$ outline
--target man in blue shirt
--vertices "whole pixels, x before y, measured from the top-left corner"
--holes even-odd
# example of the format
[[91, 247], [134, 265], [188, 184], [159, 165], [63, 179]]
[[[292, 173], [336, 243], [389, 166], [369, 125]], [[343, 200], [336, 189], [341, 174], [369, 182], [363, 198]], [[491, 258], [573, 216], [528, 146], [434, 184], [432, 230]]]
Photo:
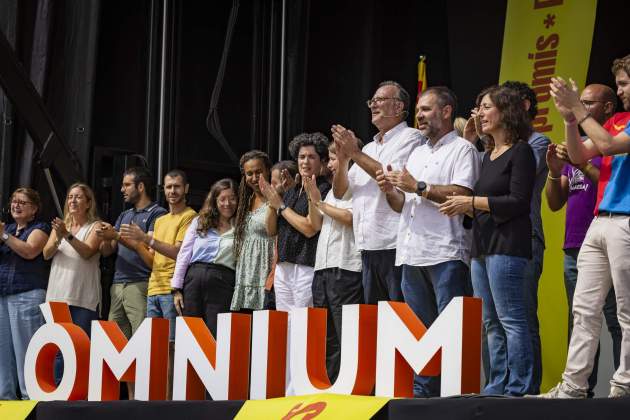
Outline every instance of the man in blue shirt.
[[151, 271], [153, 256], [144, 243], [122, 238], [119, 233], [121, 226], [128, 224], [134, 224], [140, 227], [144, 232], [152, 234], [155, 222], [157, 218], [168, 212], [156, 203], [151, 201], [150, 195], [154, 187], [154, 182], [147, 168], [139, 167], [133, 167], [124, 172], [121, 190], [125, 202], [131, 204], [133, 207], [121, 213], [114, 226], [103, 223], [98, 233], [103, 239], [101, 251], [105, 257], [117, 251], [115, 272], [111, 289], [111, 303], [109, 319], [117, 322], [123, 332], [128, 338], [132, 336], [146, 316], [148, 281]]
[[[561, 78], [552, 78], [551, 91], [556, 107], [565, 120], [568, 155], [573, 163], [581, 164], [598, 155], [603, 155], [599, 186], [602, 197], [596, 206], [596, 216], [588, 230], [578, 256], [578, 275], [573, 303], [574, 325], [569, 346], [566, 366], [560, 383], [541, 398], [585, 398], [587, 394], [588, 378], [592, 371], [602, 325], [602, 309], [611, 286], [615, 289], [618, 319], [622, 332], [622, 341], [619, 367], [613, 375], [609, 397], [630, 397], [630, 281], [630, 264], [627, 259], [630, 254], [630, 172], [630, 122], [620, 133], [613, 135], [599, 124], [580, 100], [577, 86], [573, 80], [568, 83]], [[613, 62], [612, 71], [616, 79], [617, 91], [625, 110], [630, 110], [630, 54]], [[589, 138], [582, 142], [577, 126], [581, 127]]]

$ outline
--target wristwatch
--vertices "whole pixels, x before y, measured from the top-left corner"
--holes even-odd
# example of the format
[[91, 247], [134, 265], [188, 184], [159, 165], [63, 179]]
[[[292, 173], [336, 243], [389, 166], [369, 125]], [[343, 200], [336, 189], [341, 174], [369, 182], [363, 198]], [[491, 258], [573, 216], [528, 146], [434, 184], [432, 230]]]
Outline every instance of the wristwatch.
[[4, 242], [6, 242], [9, 238], [9, 234], [8, 234], [5, 232], [3, 232], [1, 236], [0, 234], [0, 239]]
[[74, 234], [73, 236], [70, 232], [66, 238], [65, 238], [67, 242], [69, 242], [74, 239]]
[[422, 193], [426, 190], [428, 186], [425, 182], [421, 181], [420, 180], [417, 184], [416, 194], [420, 196], [422, 196]]
[[283, 203], [278, 209], [277, 212], [278, 215], [282, 213], [282, 211], [283, 211], [287, 208], [286, 204]]

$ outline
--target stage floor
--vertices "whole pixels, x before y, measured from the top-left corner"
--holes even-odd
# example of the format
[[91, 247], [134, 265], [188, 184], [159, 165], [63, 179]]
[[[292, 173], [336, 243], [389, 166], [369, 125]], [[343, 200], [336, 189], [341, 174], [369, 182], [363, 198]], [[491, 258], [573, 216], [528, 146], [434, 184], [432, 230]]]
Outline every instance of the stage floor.
[[[566, 400], [543, 400], [524, 398], [459, 397], [455, 398], [411, 399], [391, 400], [372, 418], [383, 419], [461, 420], [466, 419], [518, 420], [571, 419], [599, 420], [610, 419], [619, 420], [630, 417], [630, 398], [618, 399]], [[137, 401], [95, 402], [41, 402], [36, 407], [28, 419], [47, 420], [67, 419], [72, 420], [141, 420], [146, 419], [155, 420], [232, 419], [243, 405], [242, 401], [141, 402]]]

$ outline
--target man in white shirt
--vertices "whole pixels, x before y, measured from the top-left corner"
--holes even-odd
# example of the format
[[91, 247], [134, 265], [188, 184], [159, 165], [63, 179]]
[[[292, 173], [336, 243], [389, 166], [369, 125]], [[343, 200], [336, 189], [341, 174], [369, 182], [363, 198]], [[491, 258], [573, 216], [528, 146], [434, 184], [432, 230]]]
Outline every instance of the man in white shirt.
[[[334, 197], [341, 199], [349, 188], [353, 197], [353, 228], [357, 249], [361, 251], [362, 267], [362, 279], [366, 304], [375, 304], [381, 300], [403, 301], [401, 286], [401, 268], [395, 266], [396, 242], [399, 214], [393, 211], [388, 204], [375, 179], [377, 172], [387, 165], [400, 169], [404, 167], [412, 150], [420, 145], [423, 138], [418, 130], [408, 127], [405, 121], [408, 114], [409, 102], [409, 95], [401, 85], [393, 81], [385, 81], [380, 84], [373, 97], [366, 102], [371, 112], [372, 123], [379, 131], [372, 142], [368, 143], [362, 150], [358, 147], [358, 140], [352, 131], [339, 125], [333, 125], [332, 132], [337, 148], [343, 157], [335, 174], [333, 184]], [[348, 160], [353, 160], [356, 164], [348, 171]]]
[[[469, 267], [471, 240], [471, 231], [463, 227], [463, 216], [451, 218], [439, 212], [438, 205], [452, 195], [471, 195], [480, 172], [480, 161], [476, 149], [466, 140], [456, 135], [453, 125], [457, 100], [455, 94], [447, 87], [434, 87], [426, 90], [419, 99], [417, 107], [418, 129], [429, 140], [412, 152], [406, 166], [401, 170], [393, 170], [378, 173], [379, 185], [386, 195], [388, 203], [394, 211], [401, 213], [396, 251], [396, 265], [402, 267], [402, 290], [406, 302], [428, 328], [454, 296], [472, 296]], [[414, 383], [414, 397], [440, 396], [440, 378], [416, 376]]]

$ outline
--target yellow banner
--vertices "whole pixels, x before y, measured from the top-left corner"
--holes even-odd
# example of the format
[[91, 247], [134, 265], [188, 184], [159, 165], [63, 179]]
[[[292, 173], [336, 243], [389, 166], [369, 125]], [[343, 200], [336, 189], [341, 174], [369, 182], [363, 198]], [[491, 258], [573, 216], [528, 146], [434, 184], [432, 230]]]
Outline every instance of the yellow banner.
[[36, 405], [38, 401], [27, 400], [25, 401], [0, 401], [0, 419], [5, 420], [22, 420], [26, 418], [31, 412]]
[[[550, 78], [559, 74], [565, 78], [571, 77], [583, 89], [587, 73], [596, 12], [597, 0], [508, 0], [500, 73], [500, 83], [509, 80], [525, 81], [536, 91], [539, 111], [534, 126], [536, 131], [544, 133], [555, 143], [564, 141], [564, 125], [561, 117], [556, 111], [549, 93]], [[543, 357], [543, 381], [541, 389], [546, 390], [558, 382], [566, 361], [567, 341], [567, 304], [563, 278], [564, 212], [552, 213], [543, 199], [542, 213], [546, 243], [543, 272], [539, 288], [539, 315]]]
[[265, 400], [247, 400], [237, 415], [234, 420], [257, 419], [300, 420], [304, 419], [331, 420], [343, 419], [350, 420], [369, 419], [379, 411], [390, 399], [386, 398], [366, 396], [354, 396], [330, 394], [318, 394], [316, 395], [298, 396]]

